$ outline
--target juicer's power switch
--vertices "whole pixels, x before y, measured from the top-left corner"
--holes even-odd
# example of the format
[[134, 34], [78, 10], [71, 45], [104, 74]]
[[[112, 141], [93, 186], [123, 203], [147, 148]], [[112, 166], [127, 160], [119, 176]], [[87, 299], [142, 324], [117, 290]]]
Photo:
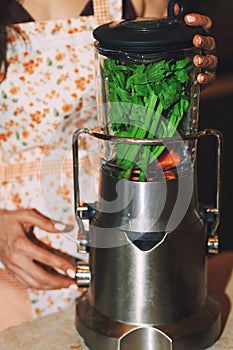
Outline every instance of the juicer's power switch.
[[90, 267], [88, 263], [84, 261], [79, 261], [77, 262], [76, 271], [76, 279], [78, 287], [84, 288], [88, 288], [90, 284], [91, 278], [91, 276]]

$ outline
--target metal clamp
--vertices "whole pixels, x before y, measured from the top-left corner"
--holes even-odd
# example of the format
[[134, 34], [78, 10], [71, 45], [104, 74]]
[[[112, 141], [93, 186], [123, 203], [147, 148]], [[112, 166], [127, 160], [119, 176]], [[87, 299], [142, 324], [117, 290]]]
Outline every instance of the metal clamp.
[[74, 189], [74, 208], [76, 220], [78, 224], [79, 228], [78, 238], [77, 241], [78, 245], [77, 250], [81, 253], [87, 253], [89, 250], [89, 235], [88, 231], [86, 231], [84, 227], [83, 220], [88, 220], [92, 217], [94, 213], [94, 209], [89, 205], [85, 203], [81, 206], [80, 199], [79, 176], [79, 168], [78, 145], [78, 139], [81, 134], [86, 134], [90, 131], [86, 129], [79, 129], [74, 132], [73, 137], [72, 149], [73, 151], [73, 167]]
[[222, 150], [223, 138], [222, 133], [215, 129], [205, 129], [198, 132], [187, 136], [186, 139], [199, 138], [207, 136], [212, 136], [216, 137], [217, 143], [217, 155], [216, 164], [217, 168], [216, 177], [216, 197], [215, 206], [204, 206], [204, 214], [207, 224], [207, 231], [208, 235], [207, 242], [207, 249], [209, 254], [219, 254], [219, 237], [217, 233], [217, 230], [219, 226], [220, 220], [220, 204], [221, 188], [222, 168], [221, 164], [222, 158]]

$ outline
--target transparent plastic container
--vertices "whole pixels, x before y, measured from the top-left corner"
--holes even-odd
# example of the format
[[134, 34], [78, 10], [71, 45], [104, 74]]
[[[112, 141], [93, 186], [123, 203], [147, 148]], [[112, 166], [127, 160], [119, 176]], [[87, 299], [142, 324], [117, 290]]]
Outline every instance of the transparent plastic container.
[[200, 28], [187, 27], [183, 22], [169, 19], [150, 19], [139, 18], [131, 21], [114, 22], [102, 26], [94, 30], [97, 84], [97, 99], [99, 132], [112, 137], [104, 137], [105, 141], [100, 143], [103, 170], [113, 177], [135, 181], [159, 181], [163, 175], [167, 179], [172, 179], [178, 176], [178, 172], [184, 172], [193, 167], [196, 156], [195, 141], [189, 140], [187, 136], [197, 131], [200, 89], [196, 79], [199, 70], [193, 65], [193, 57], [201, 52], [192, 45], [192, 38]]

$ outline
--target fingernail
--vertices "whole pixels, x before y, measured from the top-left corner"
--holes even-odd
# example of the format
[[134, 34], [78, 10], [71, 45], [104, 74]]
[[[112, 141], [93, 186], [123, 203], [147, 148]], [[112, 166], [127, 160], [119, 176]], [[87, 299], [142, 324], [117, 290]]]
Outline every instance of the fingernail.
[[78, 290], [78, 288], [76, 284], [71, 284], [69, 287], [69, 289], [76, 290]]
[[187, 15], [186, 17], [189, 23], [194, 23], [195, 21], [195, 17], [191, 15]]
[[204, 82], [205, 78], [203, 74], [200, 74], [198, 77], [199, 82], [202, 83]]
[[60, 222], [56, 222], [54, 225], [54, 228], [62, 232], [68, 232], [72, 231], [73, 227], [72, 225], [66, 225]]
[[59, 274], [64, 275], [65, 275], [65, 272], [62, 270], [58, 268], [55, 268], [55, 269]]
[[201, 36], [198, 36], [198, 45], [201, 46], [202, 42], [202, 40]]
[[66, 272], [66, 273], [70, 278], [74, 279], [76, 275], [75, 271], [71, 269], [67, 269]]
[[66, 227], [66, 225], [58, 222], [54, 224], [55, 229], [60, 230], [58, 231], [63, 231]]
[[199, 65], [201, 65], [203, 61], [202, 57], [198, 57], [197, 61]]

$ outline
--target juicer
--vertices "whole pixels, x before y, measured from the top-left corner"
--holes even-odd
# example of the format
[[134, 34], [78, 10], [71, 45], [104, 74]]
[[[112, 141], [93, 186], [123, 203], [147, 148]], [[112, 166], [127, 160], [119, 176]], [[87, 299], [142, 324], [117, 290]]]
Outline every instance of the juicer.
[[[193, 65], [193, 56], [199, 52], [192, 44], [192, 37], [202, 29], [187, 27], [182, 20], [182, 8], [179, 16], [174, 15], [174, 5], [178, 1], [170, 1], [167, 19], [139, 18], [134, 20], [107, 23], [94, 30], [96, 67], [96, 91], [98, 125], [92, 129], [77, 129], [73, 135], [75, 214], [80, 230], [78, 238], [78, 251], [89, 254], [89, 262], [79, 261], [77, 265], [77, 283], [85, 289], [76, 304], [75, 325], [90, 350], [200, 350], [211, 346], [219, 336], [221, 324], [219, 303], [208, 293], [206, 278], [206, 255], [218, 253], [218, 238], [221, 168], [222, 136], [218, 130], [212, 129], [198, 130], [199, 106], [199, 86], [196, 79], [199, 70]], [[79, 185], [79, 137], [93, 137], [99, 142], [98, 200], [94, 203], [82, 203]], [[205, 137], [214, 137], [216, 141], [216, 202], [210, 206], [202, 206], [198, 199], [197, 176], [197, 149], [199, 140]]]

